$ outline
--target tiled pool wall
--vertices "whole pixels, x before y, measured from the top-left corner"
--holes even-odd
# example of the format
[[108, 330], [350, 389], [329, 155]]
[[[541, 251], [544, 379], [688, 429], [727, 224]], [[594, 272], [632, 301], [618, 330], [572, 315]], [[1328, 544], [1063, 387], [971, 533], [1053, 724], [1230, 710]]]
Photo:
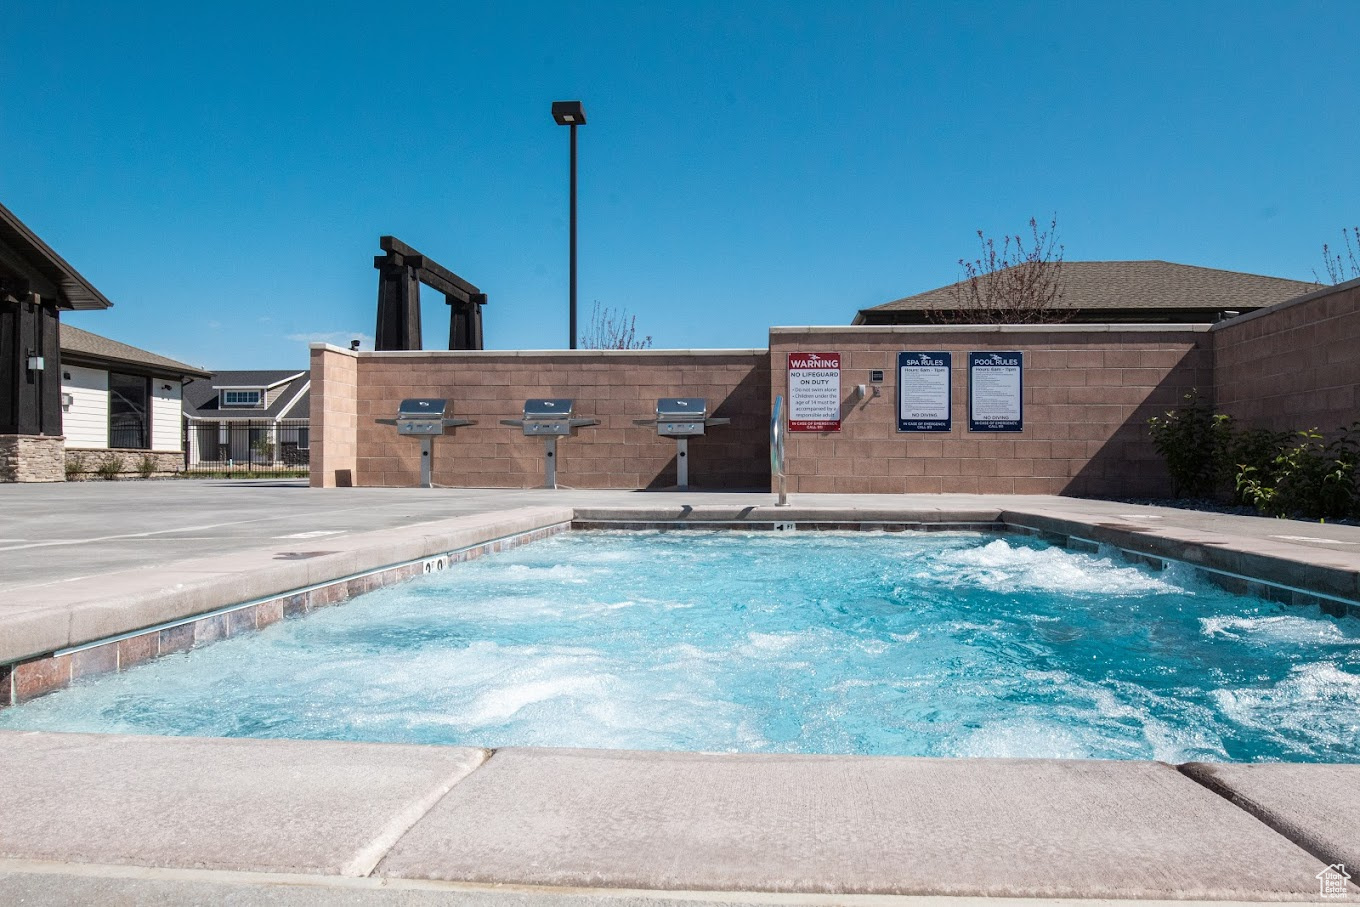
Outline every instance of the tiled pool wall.
[[494, 539], [335, 579], [261, 599], [246, 602], [0, 666], [0, 708], [16, 705], [65, 687], [78, 678], [124, 670], [151, 660], [264, 628], [286, 618], [298, 617], [317, 609], [345, 602], [363, 593], [447, 568], [450, 564], [464, 562], [547, 538], [569, 528], [565, 523]]
[[1127, 560], [1159, 570], [1177, 564], [1194, 572], [1196, 577], [1230, 593], [1256, 597], [1275, 602], [1297, 606], [1316, 606], [1331, 617], [1360, 617], [1360, 602], [1292, 586], [1258, 579], [1203, 565], [1133, 550], [1106, 542], [1099, 542], [1077, 536], [1059, 536], [1052, 538], [1046, 532], [1036, 532], [1037, 535], [1071, 550], [1093, 552], [1113, 547]]
[[618, 530], [641, 531], [657, 530], [674, 531], [699, 530], [784, 531], [886, 531], [893, 532], [916, 531], [935, 532], [962, 531], [1025, 534], [1034, 534], [1026, 528], [1013, 529], [1004, 523], [992, 521], [918, 521], [810, 520], [799, 519], [786, 521], [726, 519], [689, 519], [678, 521], [638, 519], [634, 520], [597, 519], [587, 518], [573, 520], [571, 526], [575, 530]]
[[398, 583], [463, 562], [545, 539], [567, 530], [694, 531], [698, 530], [943, 532], [958, 531], [1030, 536], [1069, 550], [1091, 552], [1113, 548], [1129, 561], [1160, 571], [1176, 563], [1193, 571], [1197, 577], [1227, 591], [1294, 606], [1313, 606], [1334, 617], [1360, 617], [1360, 602], [1128, 547], [1118, 541], [1102, 540], [1000, 520], [986, 521], [956, 520], [931, 521], [715, 519], [711, 520], [603, 519], [585, 518], [482, 542], [474, 545], [344, 577], [259, 600], [243, 603], [6, 665], [0, 665], [0, 708], [16, 705], [68, 686], [74, 680], [91, 675], [123, 670], [164, 655], [177, 653], [233, 636], [262, 629], [285, 618], [301, 616], [319, 608], [342, 603], [371, 590]]

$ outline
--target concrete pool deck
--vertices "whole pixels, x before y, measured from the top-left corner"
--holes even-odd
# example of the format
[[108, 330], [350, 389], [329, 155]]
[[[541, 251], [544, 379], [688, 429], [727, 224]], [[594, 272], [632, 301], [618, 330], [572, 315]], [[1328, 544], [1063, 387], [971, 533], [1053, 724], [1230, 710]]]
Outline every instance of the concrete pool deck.
[[[1319, 874], [1331, 863], [1359, 864], [1360, 766], [1174, 766], [1145, 762], [753, 756], [443, 747], [286, 741], [214, 740], [0, 732], [0, 902], [178, 903], [185, 897], [235, 903], [574, 903], [606, 897], [622, 903], [874, 903], [979, 897], [1242, 901], [1319, 899]], [[294, 483], [125, 483], [0, 487], [0, 664], [250, 599], [575, 519], [591, 522], [1001, 522], [1116, 543], [1220, 567], [1269, 565], [1304, 590], [1360, 599], [1360, 529], [1054, 497], [796, 495], [791, 508], [775, 510], [771, 494], [514, 490], [309, 489]]]

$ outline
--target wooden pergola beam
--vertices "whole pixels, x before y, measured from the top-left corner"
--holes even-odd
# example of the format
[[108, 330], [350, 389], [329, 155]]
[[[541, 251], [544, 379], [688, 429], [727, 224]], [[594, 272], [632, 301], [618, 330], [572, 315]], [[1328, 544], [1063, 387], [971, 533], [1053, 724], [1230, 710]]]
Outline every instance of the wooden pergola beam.
[[480, 308], [488, 299], [477, 287], [393, 236], [381, 236], [380, 245], [386, 254], [374, 257], [374, 267], [380, 271], [377, 349], [421, 349], [418, 285], [423, 283], [443, 295], [450, 306], [450, 349], [482, 349], [481, 318]]
[[443, 266], [392, 236], [383, 236], [380, 241], [381, 248], [390, 253], [401, 256], [405, 263], [424, 272], [421, 277], [422, 282], [441, 292], [449, 294], [450, 290], [436, 284], [435, 280], [453, 289], [460, 295], [471, 296], [481, 295], [480, 289], [465, 280]]

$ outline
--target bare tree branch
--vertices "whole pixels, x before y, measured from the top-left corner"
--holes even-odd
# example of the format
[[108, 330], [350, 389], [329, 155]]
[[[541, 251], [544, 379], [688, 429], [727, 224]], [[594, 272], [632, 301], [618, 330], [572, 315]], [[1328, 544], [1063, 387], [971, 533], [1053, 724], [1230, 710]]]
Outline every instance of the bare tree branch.
[[[1342, 229], [1346, 255], [1344, 260], [1339, 250], [1335, 252], [1325, 242], [1322, 247], [1323, 258], [1330, 284], [1337, 284], [1360, 277], [1360, 227], [1352, 227], [1349, 231]], [[1321, 278], [1314, 269], [1314, 277], [1322, 284]]]
[[636, 317], [623, 310], [616, 311], [602, 306], [597, 300], [594, 305], [590, 321], [586, 327], [582, 340], [582, 349], [610, 349], [614, 350], [647, 349], [652, 346], [652, 337], [649, 335], [639, 339], [636, 332]]
[[974, 261], [958, 260], [965, 276], [952, 288], [953, 306], [930, 308], [926, 313], [928, 320], [946, 324], [1021, 324], [1065, 322], [1072, 317], [1072, 311], [1062, 308], [1062, 271], [1064, 247], [1057, 243], [1056, 214], [1045, 231], [1040, 231], [1035, 217], [1029, 220], [1031, 235], [1028, 245], [1020, 235], [1005, 235], [999, 250], [995, 240], [977, 230], [982, 253]]

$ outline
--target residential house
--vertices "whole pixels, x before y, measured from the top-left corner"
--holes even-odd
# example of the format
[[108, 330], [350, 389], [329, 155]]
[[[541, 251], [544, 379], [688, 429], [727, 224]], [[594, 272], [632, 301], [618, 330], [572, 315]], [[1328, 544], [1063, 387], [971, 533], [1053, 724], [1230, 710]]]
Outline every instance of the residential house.
[[88, 473], [113, 457], [125, 472], [139, 471], [147, 464], [146, 472], [176, 472], [184, 467], [180, 409], [184, 383], [211, 377], [211, 372], [65, 324], [60, 324], [61, 409], [68, 473]]
[[310, 447], [309, 414], [310, 373], [306, 371], [219, 371], [210, 380], [187, 386], [182, 403], [188, 441], [187, 461], [191, 469], [197, 465], [263, 464], [284, 467], [300, 467], [308, 464]]
[[[1072, 261], [1061, 264], [1061, 299], [1052, 307], [1073, 323], [1210, 323], [1238, 314], [1246, 314], [1319, 289], [1315, 283], [1154, 260], [1150, 261]], [[938, 315], [958, 306], [964, 281], [858, 311], [852, 325], [904, 325], [933, 323]]]

